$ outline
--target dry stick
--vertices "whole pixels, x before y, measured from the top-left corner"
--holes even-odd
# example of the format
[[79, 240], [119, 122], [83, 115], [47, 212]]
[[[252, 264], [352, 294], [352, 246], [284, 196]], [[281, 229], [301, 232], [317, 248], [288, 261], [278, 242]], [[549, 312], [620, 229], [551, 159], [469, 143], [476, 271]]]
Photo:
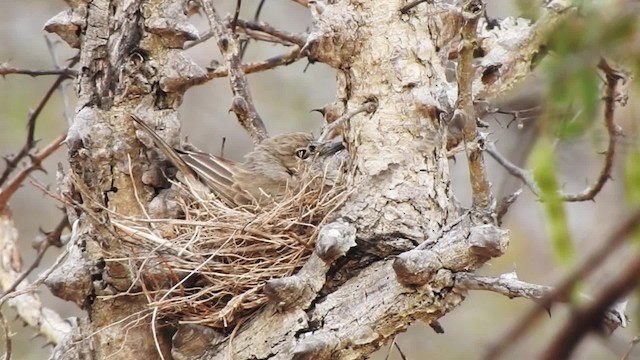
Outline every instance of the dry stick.
[[628, 360], [631, 354], [635, 347], [640, 341], [640, 337], [636, 336], [631, 342], [628, 349], [624, 355], [621, 360]]
[[246, 77], [241, 68], [242, 66], [239, 55], [240, 47], [233, 33], [225, 27], [223, 21], [215, 9], [212, 0], [202, 1], [203, 7], [208, 18], [210, 26], [217, 40], [218, 46], [227, 63], [230, 83], [234, 97], [231, 110], [235, 113], [240, 123], [253, 139], [254, 143], [258, 143], [269, 136], [263, 122], [256, 110], [247, 84]]
[[291, 33], [286, 31], [280, 30], [274, 27], [267, 23], [259, 21], [255, 18], [254, 21], [249, 21], [238, 19], [237, 22], [237, 26], [241, 28], [261, 32], [267, 34], [275, 38], [279, 39], [285, 43], [294, 44], [303, 47], [307, 40], [307, 36], [304, 34], [299, 34]]
[[625, 241], [627, 236], [639, 226], [640, 222], [640, 209], [637, 209], [620, 227], [610, 235], [606, 241], [583, 262], [580, 266], [571, 273], [552, 291], [538, 302], [537, 306], [533, 307], [528, 313], [521, 317], [517, 324], [503, 337], [500, 342], [493, 346], [483, 359], [496, 359], [511, 346], [531, 328], [530, 324], [555, 302], [559, 299], [566, 298], [576, 283], [590, 274], [615, 250]]
[[[0, 186], [5, 183], [7, 179], [23, 158], [27, 156], [34, 147], [36, 143], [34, 137], [36, 121], [44, 107], [52, 95], [61, 83], [69, 77], [66, 75], [59, 75], [58, 77], [50, 87], [45, 94], [34, 111], [30, 113], [27, 123], [28, 133], [26, 141], [22, 149], [14, 156], [10, 160], [5, 158], [7, 166], [0, 177]], [[76, 56], [69, 64], [69, 67], [73, 67], [77, 63], [78, 59]], [[0, 208], [2, 208], [2, 203], [0, 203]]]
[[615, 152], [616, 132], [616, 126], [614, 122], [614, 116], [618, 82], [624, 78], [618, 72], [611, 68], [605, 60], [601, 59], [597, 67], [605, 73], [606, 79], [605, 107], [604, 114], [604, 120], [609, 140], [607, 149], [605, 155], [605, 159], [603, 167], [597, 179], [594, 184], [580, 193], [576, 194], [566, 194], [562, 196], [561, 200], [571, 202], [593, 200], [596, 195], [600, 192], [607, 180], [611, 179], [611, 171], [613, 164], [613, 160]]
[[7, 64], [0, 64], [0, 76], [4, 76], [14, 74], [24, 75], [28, 75], [32, 77], [54, 75], [63, 76], [65, 79], [74, 77], [77, 75], [77, 71], [73, 69], [67, 68], [63, 68], [48, 70], [38, 70], [18, 68], [12, 67]]
[[42, 170], [41, 163], [61, 146], [66, 136], [66, 132], [56, 138], [53, 142], [36, 155], [31, 156], [31, 162], [29, 166], [24, 169], [13, 178], [4, 189], [0, 190], [0, 209], [4, 209], [12, 195], [19, 189], [23, 182], [32, 171], [37, 170]]
[[635, 288], [640, 280], [638, 276], [640, 272], [640, 255], [635, 257], [633, 261], [626, 266], [621, 274], [600, 291], [600, 295], [592, 302], [574, 311], [573, 315], [566, 321], [565, 325], [553, 339], [554, 339], [544, 352], [540, 359], [545, 360], [568, 359], [575, 348], [584, 337], [592, 330], [601, 330], [602, 320], [604, 314], [617, 300], [626, 295]]
[[[67, 96], [64, 90], [64, 84], [61, 83], [58, 88], [63, 106], [63, 115], [65, 119], [67, 127], [71, 127], [73, 119], [71, 113]], [[54, 42], [50, 38], [50, 37], [45, 35], [44, 37], [50, 54], [54, 65], [56, 69], [61, 69], [54, 48]]]
[[[241, 49], [240, 54], [239, 56], [241, 60], [243, 59], [247, 48], [250, 41], [249, 39], [243, 39], [241, 43]], [[253, 18], [254, 21], [258, 21], [264, 4], [266, 0], [260, 0], [260, 3], [259, 3]], [[236, 18], [234, 18], [234, 23], [237, 23], [238, 20], [236, 16]], [[235, 33], [235, 28], [233, 32]], [[239, 5], [238, 8], [239, 10]]]
[[61, 242], [62, 231], [69, 226], [68, 217], [65, 215], [52, 232], [46, 234], [45, 241], [41, 246], [35, 259], [27, 269], [15, 280], [13, 284], [4, 291], [0, 297], [1, 298], [14, 291], [25, 278], [39, 266], [42, 259], [47, 250], [52, 246], [58, 246]]
[[512, 163], [501, 154], [498, 151], [494, 143], [492, 141], [486, 145], [485, 151], [497, 162], [506, 169], [508, 173], [515, 177], [519, 179], [531, 190], [534, 195], [539, 196], [540, 192], [539, 188], [534, 180], [531, 175], [529, 171], [523, 169]]
[[[452, 121], [459, 115], [461, 123], [464, 143], [472, 143], [478, 135], [475, 109], [473, 103], [472, 85], [474, 76], [473, 53], [476, 42], [476, 33], [478, 21], [484, 10], [484, 6], [480, 0], [472, 0], [466, 2], [463, 7], [465, 20], [462, 31], [462, 48], [460, 52], [457, 75], [458, 89], [458, 100], [456, 112]], [[470, 150], [466, 150], [468, 161], [470, 179], [472, 190], [472, 204], [475, 209], [487, 209], [492, 205], [493, 199], [487, 175], [481, 148], [476, 146]]]
[[[289, 65], [295, 62], [301, 58], [300, 47], [297, 46], [287, 53], [266, 59], [262, 61], [245, 64], [242, 65], [241, 69], [245, 74], [249, 74], [272, 69], [281, 66]], [[229, 72], [227, 68], [223, 67], [219, 67], [208, 71], [206, 78], [206, 80], [228, 76]]]
[[[616, 91], [619, 81], [624, 79], [620, 74], [609, 66], [603, 58], [598, 65], [598, 68], [605, 73], [606, 79], [606, 89], [605, 100], [604, 121], [608, 136], [608, 144], [603, 165], [599, 175], [595, 182], [580, 193], [572, 194], [561, 193], [559, 196], [562, 201], [575, 202], [593, 200], [602, 189], [607, 180], [611, 179], [611, 173], [615, 151], [616, 138], [617, 132], [614, 120], [616, 97]], [[536, 196], [540, 196], [540, 190], [529, 171], [523, 169], [512, 163], [501, 154], [497, 150], [494, 144], [490, 142], [485, 150], [491, 156], [512, 175], [521, 180]]]

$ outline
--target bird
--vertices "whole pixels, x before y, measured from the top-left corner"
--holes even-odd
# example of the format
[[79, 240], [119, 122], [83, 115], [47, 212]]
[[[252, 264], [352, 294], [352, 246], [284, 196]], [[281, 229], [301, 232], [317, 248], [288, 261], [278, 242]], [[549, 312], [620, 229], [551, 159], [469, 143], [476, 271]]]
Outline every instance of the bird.
[[336, 176], [335, 163], [325, 161], [344, 148], [341, 141], [322, 143], [316, 143], [311, 134], [302, 132], [286, 133], [268, 138], [257, 144], [253, 150], [245, 155], [244, 162], [237, 162], [199, 151], [174, 149], [138, 116], [129, 114], [138, 127], [151, 137], [154, 143], [178, 171], [183, 174], [187, 182], [192, 183], [198, 181], [227, 203], [234, 206], [247, 205], [253, 202], [261, 205], [271, 201], [281, 201], [289, 192], [300, 190], [307, 180], [319, 177], [326, 178], [327, 174], [325, 163], [331, 163], [332, 170], [324, 183], [330, 184]]

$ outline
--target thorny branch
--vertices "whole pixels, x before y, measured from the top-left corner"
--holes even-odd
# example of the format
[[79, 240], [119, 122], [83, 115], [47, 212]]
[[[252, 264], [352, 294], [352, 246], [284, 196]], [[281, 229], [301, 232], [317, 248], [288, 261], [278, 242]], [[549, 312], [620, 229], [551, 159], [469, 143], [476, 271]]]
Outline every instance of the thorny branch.
[[627, 238], [640, 224], [640, 209], [636, 209], [634, 213], [603, 242], [599, 249], [597, 249], [577, 268], [573, 271], [553, 290], [539, 301], [537, 306], [533, 307], [528, 313], [521, 317], [515, 326], [496, 344], [486, 354], [485, 359], [496, 359], [503, 353], [528, 331], [536, 318], [541, 315], [544, 310], [549, 308], [552, 304], [560, 299], [567, 298], [571, 291], [579, 281], [585, 278], [601, 265], [604, 260], [621, 245], [624, 243]]
[[[476, 115], [473, 103], [472, 85], [474, 77], [473, 54], [476, 44], [476, 34], [478, 21], [484, 10], [484, 5], [481, 1], [471, 0], [464, 3], [464, 11], [465, 21], [462, 31], [462, 47], [460, 51], [457, 74], [458, 92], [457, 108], [453, 114], [452, 122], [459, 123], [465, 143], [472, 143], [478, 135], [476, 120]], [[493, 204], [493, 199], [480, 146], [475, 146], [474, 148], [466, 151], [469, 165], [469, 173], [472, 190], [472, 203], [475, 209], [487, 209]]]
[[368, 102], [353, 110], [349, 111], [324, 127], [321, 134], [317, 140], [318, 143], [322, 143], [327, 140], [330, 134], [332, 134], [335, 129], [341, 126], [348, 121], [354, 116], [363, 112], [371, 113], [375, 112], [377, 108], [377, 104], [374, 102]]
[[211, 28], [217, 40], [218, 46], [227, 63], [229, 75], [229, 79], [234, 97], [232, 101], [232, 105], [231, 109], [236, 115], [240, 123], [247, 131], [252, 138], [254, 143], [258, 143], [269, 136], [268, 135], [265, 125], [255, 109], [250, 92], [248, 88], [246, 77], [242, 69], [242, 65], [240, 59], [240, 48], [237, 40], [233, 33], [224, 25], [223, 21], [213, 6], [213, 1], [203, 1], [203, 7], [206, 13]]
[[[604, 117], [604, 122], [608, 137], [608, 143], [604, 161], [602, 168], [598, 177], [594, 183], [579, 193], [573, 194], [560, 194], [560, 200], [570, 202], [588, 201], [593, 199], [602, 189], [607, 180], [611, 179], [611, 173], [615, 152], [616, 137], [618, 131], [614, 120], [615, 106], [618, 101], [617, 86], [620, 81], [624, 81], [624, 77], [617, 71], [612, 68], [603, 58], [597, 67], [606, 74], [606, 85]], [[528, 171], [519, 167], [508, 160], [501, 154], [497, 150], [494, 144], [488, 144], [486, 151], [492, 157], [513, 176], [521, 180], [536, 196], [540, 196], [540, 189]]]
[[[26, 157], [35, 146], [37, 142], [35, 139], [35, 132], [36, 120], [53, 94], [58, 88], [60, 84], [68, 78], [68, 76], [63, 74], [58, 76], [58, 77], [47, 91], [39, 103], [35, 110], [30, 113], [27, 123], [27, 138], [25, 143], [21, 150], [15, 155], [11, 159], [5, 158], [6, 163], [6, 167], [0, 177], [0, 187], [4, 184], [10, 175], [15, 169], [23, 158]], [[79, 58], [77, 57], [70, 61], [68, 66], [73, 67], [77, 62]], [[0, 209], [3, 203], [0, 200]]]
[[4, 76], [13, 74], [28, 75], [32, 77], [52, 75], [56, 75], [64, 77], [66, 79], [75, 77], [77, 75], [77, 71], [73, 69], [69, 68], [65, 68], [46, 70], [39, 70], [18, 68], [12, 67], [5, 63], [0, 65], [0, 76]]
[[616, 125], [614, 121], [615, 106], [617, 102], [617, 87], [619, 82], [625, 78], [617, 71], [611, 68], [609, 64], [602, 58], [598, 64], [598, 68], [605, 73], [606, 81], [604, 121], [608, 136], [608, 144], [605, 156], [605, 160], [599, 175], [594, 184], [580, 193], [574, 194], [566, 194], [562, 196], [562, 200], [570, 202], [593, 200], [596, 195], [600, 192], [607, 180], [611, 179], [611, 172], [615, 151], [616, 136], [617, 134]]
[[[36, 170], [41, 170], [43, 169], [41, 165], [44, 160], [61, 146], [66, 137], [66, 133], [59, 136], [51, 143], [40, 152], [35, 155], [30, 156], [31, 160], [29, 166], [20, 171], [0, 192], [0, 209], [4, 209], [12, 195], [17, 191], [30, 173]], [[27, 144], [30, 143], [28, 139]]]
[[[241, 69], [245, 74], [249, 74], [272, 69], [281, 66], [290, 65], [301, 58], [300, 47], [297, 46], [288, 53], [266, 59], [262, 61], [245, 64], [242, 65]], [[206, 80], [228, 76], [230, 71], [225, 67], [217, 67], [219, 68], [208, 69]]]
[[[302, 47], [306, 41], [306, 34], [297, 34], [278, 29], [266, 23], [259, 21], [249, 21], [241, 19], [237, 19], [236, 24], [236, 31], [241, 30], [247, 35], [257, 40], [278, 43], [286, 46], [297, 45]], [[215, 32], [212, 30], [203, 35], [197, 40], [196, 40], [184, 46], [185, 50], [193, 47], [215, 36]], [[229, 28], [231, 27], [231, 19], [225, 19], [225, 26]]]

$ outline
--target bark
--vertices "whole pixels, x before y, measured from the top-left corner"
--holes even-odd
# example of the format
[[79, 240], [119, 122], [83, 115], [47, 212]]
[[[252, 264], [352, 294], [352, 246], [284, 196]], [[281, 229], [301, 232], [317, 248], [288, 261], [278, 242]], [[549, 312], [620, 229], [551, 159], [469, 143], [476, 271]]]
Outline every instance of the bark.
[[[364, 358], [418, 319], [432, 324], [461, 303], [467, 290], [456, 283], [455, 273], [475, 270], [492, 257], [501, 256], [508, 243], [508, 234], [493, 223], [490, 196], [470, 212], [460, 208], [451, 193], [446, 147], [450, 120], [459, 106], [457, 82], [449, 67], [451, 54], [458, 51], [461, 28], [475, 15], [438, 2], [401, 11], [405, 1], [318, 1], [309, 3], [314, 25], [301, 52], [311, 59], [336, 68], [338, 87], [337, 101], [350, 110], [372, 101], [378, 104], [374, 114], [360, 114], [351, 119], [345, 136], [355, 169], [353, 194], [338, 212], [335, 221], [322, 229], [314, 255], [296, 276], [269, 282], [266, 289], [277, 302], [267, 306], [226, 339], [209, 329], [197, 326], [165, 327], [139, 315], [147, 303], [145, 296], [126, 293], [132, 280], [125, 265], [108, 261], [110, 250], [122, 245], [109, 224], [109, 209], [125, 215], [140, 215], [153, 196], [143, 185], [151, 180], [128, 111], [166, 125], [165, 138], [176, 140], [178, 123], [176, 112], [184, 92], [206, 74], [182, 55], [183, 42], [197, 38], [197, 31], [188, 23], [183, 10], [187, 2], [133, 0], [126, 2], [99, 0], [90, 2], [69, 0], [70, 10], [51, 19], [45, 27], [80, 49], [80, 73], [76, 83], [79, 102], [74, 122], [67, 137], [71, 169], [62, 181], [62, 192], [78, 202], [67, 210], [74, 225], [69, 258], [47, 282], [56, 295], [86, 308], [87, 316], [67, 339], [82, 339], [66, 353], [61, 344], [53, 358], [157, 358], [160, 350], [165, 359], [268, 359]], [[541, 42], [538, 28], [512, 20], [492, 32], [479, 25], [476, 39], [487, 55], [466, 77], [474, 102], [499, 94], [530, 71], [530, 63]], [[550, 27], [567, 6], [554, 1], [540, 20]], [[490, 83], [482, 81], [485, 69], [494, 69], [498, 62], [501, 66]], [[502, 33], [519, 34], [502, 42], [495, 41]], [[462, 111], [473, 112], [467, 102]], [[474, 124], [470, 137], [477, 136]]]

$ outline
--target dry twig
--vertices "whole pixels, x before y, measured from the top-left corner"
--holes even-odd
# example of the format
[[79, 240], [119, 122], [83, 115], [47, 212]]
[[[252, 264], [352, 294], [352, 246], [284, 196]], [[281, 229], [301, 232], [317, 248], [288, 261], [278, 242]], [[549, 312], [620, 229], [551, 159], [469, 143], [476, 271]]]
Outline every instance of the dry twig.
[[[624, 80], [624, 77], [617, 71], [611, 68], [603, 58], [597, 67], [606, 74], [606, 87], [604, 117], [604, 122], [608, 137], [608, 143], [602, 168], [596, 180], [589, 186], [580, 193], [572, 194], [561, 193], [559, 196], [560, 200], [570, 202], [576, 202], [593, 200], [597, 194], [601, 191], [604, 185], [611, 177], [611, 172], [613, 165], [617, 132], [617, 127], [614, 120], [615, 106], [617, 100], [617, 87], [619, 82]], [[519, 167], [511, 162], [498, 152], [494, 144], [490, 143], [485, 150], [491, 156], [502, 166], [506, 169], [508, 173], [521, 180], [536, 196], [540, 196], [540, 189], [528, 171]]]
[[209, 24], [217, 40], [218, 46], [227, 63], [229, 74], [229, 79], [234, 97], [231, 109], [236, 115], [240, 123], [253, 139], [254, 143], [258, 143], [269, 136], [262, 120], [256, 111], [248, 86], [245, 74], [242, 70], [242, 66], [240, 56], [240, 48], [237, 40], [235, 36], [224, 24], [223, 20], [216, 11], [213, 5], [213, 0], [203, 1], [203, 7], [209, 21]]
[[[284, 54], [266, 59], [262, 61], [245, 64], [242, 65], [241, 69], [245, 74], [249, 74], [272, 69], [281, 66], [289, 65], [301, 58], [300, 47], [296, 46], [295, 48]], [[229, 76], [229, 71], [225, 66], [207, 70], [206, 80]]]
[[12, 67], [5, 63], [0, 65], [0, 76], [4, 76], [14, 74], [24, 75], [28, 75], [32, 77], [53, 75], [57, 75], [63, 77], [66, 79], [75, 77], [77, 75], [77, 71], [73, 69], [69, 68], [65, 68], [46, 70], [39, 70], [18, 68]]
[[[40, 152], [38, 154], [31, 156], [31, 160], [29, 166], [25, 168], [14, 177], [0, 192], [0, 209], [4, 209], [12, 195], [17, 191], [30, 173], [36, 170], [41, 170], [43, 169], [41, 165], [44, 160], [61, 146], [67, 134], [62, 134]], [[28, 148], [29, 140], [27, 140], [27, 144], [25, 144], [25, 149]], [[18, 157], [14, 157], [15, 160]]]
[[[25, 158], [35, 146], [37, 142], [35, 139], [35, 128], [37, 119], [47, 102], [62, 82], [68, 78], [65, 74], [59, 76], [50, 87], [40, 101], [37, 107], [29, 115], [27, 123], [27, 137], [24, 145], [20, 151], [10, 159], [5, 158], [6, 164], [6, 168], [0, 176], [0, 186], [2, 186], [10, 175], [15, 169], [17, 167], [21, 160]], [[73, 67], [77, 62], [79, 58], [75, 58], [69, 63], [68, 67]]]

